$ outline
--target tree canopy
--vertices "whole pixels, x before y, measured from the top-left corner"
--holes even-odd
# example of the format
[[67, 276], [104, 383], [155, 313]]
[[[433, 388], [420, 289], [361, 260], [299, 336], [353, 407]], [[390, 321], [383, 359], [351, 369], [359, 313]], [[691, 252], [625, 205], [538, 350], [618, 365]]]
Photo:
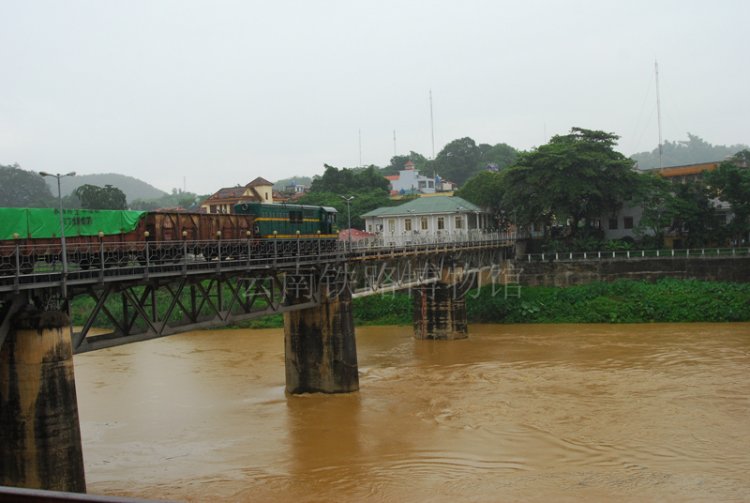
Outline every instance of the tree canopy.
[[461, 197], [481, 207], [490, 211], [500, 220], [507, 220], [508, 216], [503, 203], [507, 190], [504, 178], [506, 171], [496, 172], [482, 171], [470, 179], [457, 191], [456, 196]]
[[364, 190], [381, 190], [388, 193], [389, 183], [375, 166], [355, 169], [345, 168], [340, 169], [326, 164], [324, 174], [314, 178], [311, 184], [311, 192], [329, 192], [343, 195]]
[[590, 223], [608, 213], [613, 213], [634, 196], [638, 185], [638, 176], [633, 169], [633, 161], [614, 150], [618, 137], [612, 133], [573, 127], [570, 134], [554, 136], [550, 142], [531, 151], [519, 155], [514, 165], [498, 173], [480, 173], [476, 178], [467, 182], [460, 195], [476, 203], [492, 209], [501, 217], [525, 227], [538, 222], [548, 227], [555, 221], [559, 225], [568, 224], [569, 234], [575, 237], [581, 223]]
[[355, 196], [349, 203], [352, 227], [362, 229], [365, 225], [360, 215], [378, 207], [392, 205], [389, 195], [389, 182], [383, 176], [377, 167], [373, 166], [355, 169], [341, 168], [325, 165], [326, 169], [323, 175], [312, 180], [310, 191], [297, 201], [302, 204], [308, 204], [330, 206], [336, 208], [338, 212], [338, 223], [340, 228], [347, 228], [347, 204], [342, 196], [348, 197]]
[[555, 136], [546, 144], [533, 151], [520, 155], [516, 165], [507, 172], [506, 179], [508, 184], [515, 193], [512, 202], [521, 208], [527, 224], [534, 213], [549, 217], [554, 216], [559, 224], [569, 223], [570, 234], [575, 235], [581, 222], [591, 223], [606, 213], [614, 213], [628, 200], [634, 196], [637, 185], [637, 175], [633, 169], [634, 162], [613, 149], [619, 136], [610, 133], [573, 127], [570, 134]]
[[18, 163], [10, 166], [6, 166], [0, 165], [0, 206], [5, 207], [48, 207], [54, 204], [55, 199], [49, 188], [43, 178], [38, 174], [34, 172], [21, 169]]
[[729, 203], [733, 215], [727, 226], [727, 230], [731, 239], [735, 241], [747, 240], [750, 236], [750, 150], [743, 150], [735, 155], [729, 160], [720, 164], [717, 170], [706, 174], [705, 180], [709, 187], [709, 191], [712, 196]]
[[94, 185], [86, 184], [75, 189], [74, 194], [80, 201], [82, 209], [102, 209], [123, 210], [127, 208], [127, 203], [125, 194], [119, 189], [110, 185], [106, 185], [102, 188]]
[[499, 143], [495, 145], [483, 144], [477, 145], [473, 138], [466, 137], [451, 141], [439, 152], [435, 159], [426, 166], [428, 176], [433, 171], [442, 177], [461, 185], [466, 181], [482, 171], [489, 170], [497, 171], [505, 168], [513, 164], [517, 158], [518, 152], [512, 147], [504, 143]]
[[426, 175], [428, 168], [429, 161], [422, 155], [411, 150], [408, 155], [399, 155], [393, 156], [390, 160], [389, 165], [381, 169], [381, 175], [389, 175], [398, 174], [399, 171], [403, 170], [407, 162], [411, 161], [414, 165], [416, 170]]

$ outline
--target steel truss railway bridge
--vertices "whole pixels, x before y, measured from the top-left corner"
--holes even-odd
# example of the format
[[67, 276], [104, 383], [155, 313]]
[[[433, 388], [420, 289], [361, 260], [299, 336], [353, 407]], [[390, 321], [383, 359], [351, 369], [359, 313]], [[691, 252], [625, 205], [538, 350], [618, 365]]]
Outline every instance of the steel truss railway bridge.
[[[72, 354], [161, 337], [190, 330], [220, 326], [277, 313], [284, 313], [286, 388], [289, 393], [323, 392], [332, 394], [359, 390], [352, 298], [410, 288], [413, 300], [415, 337], [423, 339], [454, 339], [467, 337], [464, 294], [471, 288], [498, 276], [502, 262], [512, 257], [514, 235], [485, 233], [449, 240], [426, 242], [391, 241], [351, 243], [301, 239], [268, 240], [259, 245], [249, 240], [163, 243], [101, 243], [84, 250], [78, 244], [62, 265], [60, 250], [18, 244], [0, 249], [0, 485], [85, 493], [85, 483], [72, 358]], [[67, 314], [72, 299], [86, 297], [86, 320], [74, 329]]]

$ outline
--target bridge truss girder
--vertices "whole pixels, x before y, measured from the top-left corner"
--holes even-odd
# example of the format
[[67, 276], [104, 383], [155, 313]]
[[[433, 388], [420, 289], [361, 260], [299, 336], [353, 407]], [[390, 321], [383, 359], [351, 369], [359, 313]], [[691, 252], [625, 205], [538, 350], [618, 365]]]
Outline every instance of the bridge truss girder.
[[[118, 280], [69, 284], [69, 298], [82, 297], [90, 298], [82, 325], [73, 329], [73, 345], [75, 353], [80, 353], [169, 335], [192, 330], [222, 326], [268, 315], [320, 305], [321, 289], [325, 287], [328, 298], [335, 297], [337, 290], [347, 289], [354, 298], [440, 283], [452, 285], [458, 295], [463, 295], [481, 279], [479, 272], [486, 271], [506, 258], [509, 248], [501, 246], [458, 246], [447, 244], [426, 249], [364, 249], [314, 264], [294, 259], [282, 264], [267, 264], [257, 267], [223, 269], [219, 266], [197, 274], [151, 275], [124, 277]], [[27, 304], [34, 304], [38, 310], [67, 310], [66, 300], [61, 298], [58, 288], [40, 285], [37, 289], [6, 293], [0, 299], [0, 347], [11, 327], [13, 315]]]
[[[73, 295], [85, 295], [94, 302], [82, 327], [73, 330], [73, 351], [80, 353], [123, 344], [156, 338], [187, 331], [222, 326], [289, 310], [315, 306], [319, 303], [317, 279], [319, 275], [316, 271], [290, 271], [269, 270], [250, 274], [229, 274], [155, 279], [130, 283], [107, 284], [100, 286], [87, 286], [80, 291], [74, 291]], [[287, 301], [292, 292], [298, 300], [293, 306]], [[101, 325], [113, 327], [110, 332], [102, 332]]]
[[503, 248], [475, 248], [471, 249], [444, 250], [429, 254], [409, 254], [403, 253], [383, 254], [351, 261], [350, 274], [354, 280], [352, 290], [354, 298], [413, 288], [439, 283], [452, 285], [457, 295], [463, 296], [472, 288], [482, 286], [484, 279], [497, 277], [500, 266], [509, 253]]

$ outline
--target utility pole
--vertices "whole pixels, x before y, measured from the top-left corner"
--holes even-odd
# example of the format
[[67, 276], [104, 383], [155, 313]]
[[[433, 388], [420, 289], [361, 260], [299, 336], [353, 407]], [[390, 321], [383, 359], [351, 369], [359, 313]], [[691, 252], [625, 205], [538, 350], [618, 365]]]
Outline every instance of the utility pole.
[[66, 174], [53, 174], [42, 171], [38, 174], [43, 177], [55, 177], [57, 180], [57, 185], [59, 208], [60, 236], [61, 238], [62, 278], [61, 286], [62, 294], [63, 299], [67, 298], [67, 283], [68, 269], [64, 223], [63, 208], [61, 193], [61, 178], [68, 176], [72, 177], [77, 174], [74, 172], [70, 172]]

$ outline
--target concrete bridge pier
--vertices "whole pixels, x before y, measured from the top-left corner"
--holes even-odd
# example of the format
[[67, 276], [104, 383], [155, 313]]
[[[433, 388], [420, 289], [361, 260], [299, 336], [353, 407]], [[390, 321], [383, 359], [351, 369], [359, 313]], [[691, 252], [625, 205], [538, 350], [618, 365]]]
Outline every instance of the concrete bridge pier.
[[71, 334], [67, 315], [59, 311], [42, 311], [28, 304], [12, 317], [7, 335], [0, 349], [0, 485], [71, 492], [86, 492], [81, 439], [73, 365]]
[[[346, 393], [359, 390], [358, 371], [351, 293], [346, 287], [337, 293], [324, 286], [321, 293], [321, 304], [317, 306], [284, 313], [286, 388], [288, 393], [295, 394], [321, 392], [326, 393]], [[303, 300], [291, 298], [289, 302], [298, 303]]]
[[468, 338], [465, 296], [451, 285], [443, 282], [439, 282], [427, 285], [423, 285], [413, 290], [413, 315], [414, 333], [416, 339], [451, 340]]

